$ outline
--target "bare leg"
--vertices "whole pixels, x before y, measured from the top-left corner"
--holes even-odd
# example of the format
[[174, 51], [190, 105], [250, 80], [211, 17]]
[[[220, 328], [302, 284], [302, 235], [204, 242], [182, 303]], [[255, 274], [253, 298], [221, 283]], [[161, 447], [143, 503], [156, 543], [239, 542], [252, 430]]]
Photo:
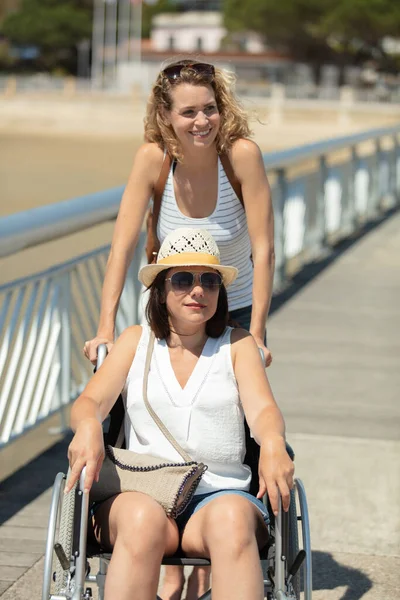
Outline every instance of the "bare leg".
[[179, 566], [171, 565], [165, 566], [164, 576], [160, 593], [160, 597], [164, 600], [181, 600], [181, 596], [185, 581], [184, 577], [183, 568]]
[[263, 600], [264, 594], [262, 572], [259, 557], [259, 544], [263, 545], [267, 539], [267, 530], [263, 522], [262, 516], [254, 505], [246, 499], [237, 495], [227, 495], [219, 497], [210, 502], [191, 517], [185, 529], [182, 540], [182, 548], [188, 555], [207, 556], [211, 557], [213, 572], [213, 600]]
[[174, 553], [178, 547], [179, 535], [175, 522], [167, 518], [161, 506], [149, 496], [133, 492], [128, 492], [117, 496], [101, 505], [95, 515], [95, 533], [98, 540], [104, 545], [113, 549], [112, 557], [108, 570], [105, 587], [105, 600], [131, 600], [136, 597], [145, 600], [154, 600], [157, 592], [162, 556]]
[[[180, 600], [184, 586], [185, 580], [182, 567], [170, 565], [166, 567], [160, 595], [163, 600]], [[185, 600], [196, 600], [208, 590], [210, 586], [210, 577], [211, 569], [208, 567], [193, 567], [192, 571], [188, 579], [188, 583]]]
[[210, 587], [211, 571], [211, 567], [194, 567], [189, 577], [187, 591], [185, 600], [196, 600], [206, 592]]

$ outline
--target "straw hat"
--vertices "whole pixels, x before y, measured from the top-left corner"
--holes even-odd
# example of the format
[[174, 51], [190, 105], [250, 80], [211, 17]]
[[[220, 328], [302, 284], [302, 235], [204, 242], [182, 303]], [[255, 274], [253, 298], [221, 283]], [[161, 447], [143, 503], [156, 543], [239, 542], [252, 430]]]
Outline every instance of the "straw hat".
[[217, 244], [209, 232], [205, 229], [179, 228], [170, 233], [164, 240], [158, 253], [156, 264], [150, 264], [141, 268], [138, 276], [140, 281], [147, 287], [151, 285], [158, 273], [164, 270], [176, 267], [204, 266], [217, 270], [222, 276], [225, 287], [231, 284], [236, 278], [238, 274], [238, 268], [231, 266], [220, 265], [220, 253]]

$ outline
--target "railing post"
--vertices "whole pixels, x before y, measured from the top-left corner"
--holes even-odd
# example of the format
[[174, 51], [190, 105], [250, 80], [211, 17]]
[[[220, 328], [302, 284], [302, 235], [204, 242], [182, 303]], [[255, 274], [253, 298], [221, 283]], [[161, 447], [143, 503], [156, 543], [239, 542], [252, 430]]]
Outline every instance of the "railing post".
[[351, 113], [354, 107], [354, 90], [349, 86], [344, 86], [340, 88], [340, 98], [339, 105], [338, 122], [341, 127], [348, 126], [351, 122]]
[[71, 321], [70, 306], [71, 302], [70, 273], [66, 272], [61, 276], [59, 284], [60, 288], [59, 303], [59, 317], [61, 325], [59, 343], [60, 372], [59, 381], [59, 393], [60, 405], [59, 409], [60, 419], [59, 430], [52, 429], [51, 433], [60, 433], [65, 432], [68, 428], [66, 409], [71, 400]]
[[326, 162], [326, 155], [321, 155], [319, 159], [319, 173], [318, 171], [319, 183], [317, 192], [316, 215], [316, 233], [313, 251], [314, 256], [319, 253], [326, 247], [326, 209], [325, 205], [326, 199], [326, 193], [325, 188], [328, 174], [328, 170]]
[[8, 77], [6, 85], [4, 94], [6, 98], [11, 98], [15, 96], [17, 92], [17, 78], [15, 77]]
[[287, 182], [285, 168], [277, 169], [276, 176], [277, 174], [276, 189], [277, 189], [274, 215], [275, 225], [275, 265], [274, 288], [279, 289], [284, 285], [286, 278], [286, 267], [285, 244], [285, 225], [284, 212], [287, 193]]
[[379, 137], [375, 142], [375, 154], [373, 157], [373, 165], [371, 171], [371, 183], [369, 193], [366, 218], [368, 219], [376, 217], [379, 209], [380, 195], [380, 179], [381, 157], [381, 145]]
[[74, 77], [66, 77], [64, 80], [63, 95], [68, 98], [72, 98], [76, 93], [76, 78]]
[[282, 124], [283, 119], [283, 114], [285, 98], [285, 88], [283, 84], [274, 83], [271, 87], [269, 118], [270, 122], [276, 125]]
[[357, 149], [354, 145], [351, 149], [350, 169], [348, 187], [348, 209], [344, 215], [346, 232], [352, 233], [356, 231], [358, 227], [358, 223], [356, 207], [356, 179], [359, 163]]
[[395, 206], [400, 205], [400, 161], [399, 146], [398, 135], [396, 132], [393, 136], [393, 156], [391, 174], [391, 190], [393, 194], [394, 202]]

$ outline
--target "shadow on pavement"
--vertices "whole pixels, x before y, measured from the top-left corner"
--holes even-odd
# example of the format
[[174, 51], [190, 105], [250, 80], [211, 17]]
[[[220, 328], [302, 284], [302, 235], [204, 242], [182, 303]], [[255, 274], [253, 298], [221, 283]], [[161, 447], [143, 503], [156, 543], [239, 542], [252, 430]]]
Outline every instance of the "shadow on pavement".
[[56, 474], [60, 471], [66, 471], [67, 467], [67, 452], [68, 446], [72, 438], [72, 434], [68, 433], [65, 437], [50, 448], [6, 479], [0, 483], [0, 525], [9, 519], [24, 507], [33, 501], [44, 492], [53, 485]]
[[338, 563], [330, 553], [315, 551], [312, 553], [313, 583], [313, 591], [322, 590], [332, 590], [336, 588], [345, 586], [348, 588], [340, 598], [340, 600], [361, 600], [366, 593], [371, 589], [373, 584], [369, 577], [360, 570]]

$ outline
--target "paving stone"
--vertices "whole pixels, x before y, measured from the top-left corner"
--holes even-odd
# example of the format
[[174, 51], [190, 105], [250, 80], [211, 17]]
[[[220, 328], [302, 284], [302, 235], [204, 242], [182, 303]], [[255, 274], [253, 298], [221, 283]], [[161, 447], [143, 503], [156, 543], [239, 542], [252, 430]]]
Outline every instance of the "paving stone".
[[28, 540], [40, 540], [45, 541], [47, 538], [47, 529], [43, 528], [31, 527], [21, 527], [9, 526], [6, 524], [1, 527], [0, 532], [0, 540], [4, 540], [9, 539], [18, 540], [18, 539], [23, 541]]
[[2, 539], [0, 536], [0, 552], [9, 550], [13, 552], [29, 552], [35, 553], [37, 552], [44, 553], [45, 549], [45, 544], [43, 540], [12, 539], [4, 538]]
[[[287, 423], [288, 437], [296, 450], [296, 473], [304, 480], [309, 501], [313, 549], [314, 600], [394, 600], [399, 597], [400, 547], [400, 507], [397, 501], [400, 491], [400, 480], [398, 474], [400, 406], [398, 400], [400, 377], [398, 368], [400, 317], [399, 293], [400, 213], [370, 231], [342, 254], [338, 251], [327, 267], [310, 281], [303, 273], [297, 278], [298, 294], [291, 297], [287, 291], [285, 303], [274, 300], [276, 309], [269, 321], [268, 334], [274, 361], [268, 374]], [[0, 490], [0, 516], [5, 524], [0, 529], [0, 567], [7, 577], [15, 576], [16, 580], [10, 587], [0, 570], [0, 594], [3, 600], [30, 600], [41, 597], [43, 558], [35, 562], [36, 555], [43, 553], [52, 483], [58, 470], [65, 468], [65, 454], [69, 440], [65, 440], [7, 480]], [[2, 556], [7, 552], [20, 555], [20, 564], [6, 564]], [[27, 557], [32, 557], [34, 565], [26, 569]]]
[[42, 552], [33, 553], [10, 552], [12, 551], [2, 551], [0, 554], [0, 566], [12, 566], [31, 567], [42, 556]]
[[17, 580], [26, 570], [24, 567], [6, 566], [0, 566], [0, 580], [13, 582]]

